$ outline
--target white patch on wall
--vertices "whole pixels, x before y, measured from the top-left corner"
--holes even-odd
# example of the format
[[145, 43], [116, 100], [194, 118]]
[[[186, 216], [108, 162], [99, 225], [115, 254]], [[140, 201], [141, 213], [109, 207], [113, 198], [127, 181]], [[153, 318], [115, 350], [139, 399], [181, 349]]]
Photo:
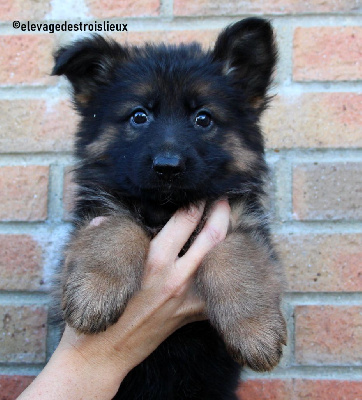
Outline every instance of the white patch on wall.
[[[51, 0], [51, 11], [46, 15], [45, 20], [55, 20], [60, 21], [62, 20], [70, 22], [69, 15], [71, 15], [71, 22], [83, 22], [81, 18], [85, 19], [89, 18], [90, 14], [84, 0], [79, 0], [75, 2], [74, 0]], [[79, 21], [75, 21], [75, 19], [79, 19]]]

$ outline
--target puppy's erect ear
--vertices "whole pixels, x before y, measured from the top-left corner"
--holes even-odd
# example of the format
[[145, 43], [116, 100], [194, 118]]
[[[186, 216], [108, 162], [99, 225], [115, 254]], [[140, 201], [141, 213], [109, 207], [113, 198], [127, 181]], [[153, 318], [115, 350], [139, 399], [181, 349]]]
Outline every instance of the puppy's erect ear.
[[248, 18], [227, 27], [219, 36], [216, 42], [213, 53], [214, 60], [223, 63], [223, 73], [230, 76], [235, 84], [244, 92], [248, 101], [256, 110], [261, 111], [265, 108], [267, 101], [266, 93], [271, 82], [274, 69], [277, 59], [277, 51], [275, 43], [273, 30], [269, 22], [263, 19], [257, 18]]
[[91, 37], [79, 40], [68, 46], [60, 48], [54, 55], [55, 65], [52, 71], [52, 75], [65, 75], [72, 84], [74, 92], [74, 99], [77, 105], [86, 105], [88, 102], [97, 91], [100, 86], [107, 84], [112, 77], [114, 73], [115, 68], [128, 58], [128, 51], [122, 47], [116, 42], [110, 39], [107, 40], [99, 35], [94, 35]]

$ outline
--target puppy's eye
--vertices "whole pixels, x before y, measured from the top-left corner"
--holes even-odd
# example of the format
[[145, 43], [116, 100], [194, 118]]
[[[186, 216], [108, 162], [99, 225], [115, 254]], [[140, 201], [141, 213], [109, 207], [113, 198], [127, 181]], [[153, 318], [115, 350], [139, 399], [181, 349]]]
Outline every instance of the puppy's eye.
[[195, 118], [195, 125], [196, 125], [203, 128], [209, 127], [212, 121], [212, 120], [211, 116], [207, 113], [203, 111], [197, 114]]
[[148, 117], [146, 113], [145, 112], [141, 110], [138, 110], [134, 112], [131, 117], [131, 121], [135, 124], [137, 124], [137, 125], [146, 123], [148, 121]]

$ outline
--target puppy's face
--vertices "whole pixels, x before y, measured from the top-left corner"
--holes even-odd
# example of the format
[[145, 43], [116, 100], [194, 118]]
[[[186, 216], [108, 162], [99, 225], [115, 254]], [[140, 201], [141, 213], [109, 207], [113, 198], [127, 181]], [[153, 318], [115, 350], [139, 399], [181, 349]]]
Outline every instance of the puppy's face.
[[65, 74], [73, 85], [75, 105], [83, 117], [77, 140], [77, 154], [86, 166], [81, 179], [126, 196], [143, 199], [162, 205], [170, 203], [178, 207], [203, 198], [215, 198], [230, 192], [241, 190], [243, 185], [256, 178], [263, 166], [263, 142], [258, 126], [258, 118], [267, 101], [266, 94], [276, 57], [272, 31], [269, 24], [260, 19], [248, 19], [229, 27], [220, 35], [213, 51], [204, 53], [198, 45], [171, 47], [162, 46], [124, 47], [99, 37], [83, 40], [57, 52], [54, 74]]
[[[196, 47], [179, 49], [156, 48], [138, 56], [117, 70], [113, 83], [99, 93], [94, 105], [97, 109], [84, 130], [87, 142], [81, 146], [82, 156], [90, 162], [96, 162], [103, 182], [107, 181], [112, 188], [133, 196], [142, 196], [162, 203], [170, 201], [178, 204], [205, 197], [219, 196], [235, 186], [241, 172], [250, 171], [257, 156], [247, 147], [242, 135], [250, 130], [249, 114], [243, 110], [248, 108], [243, 99], [228, 84], [226, 77], [221, 74], [220, 67], [206, 55], [198, 56]], [[89, 135], [90, 127], [95, 122], [100, 125], [96, 134]], [[240, 157], [237, 169], [233, 152]]]

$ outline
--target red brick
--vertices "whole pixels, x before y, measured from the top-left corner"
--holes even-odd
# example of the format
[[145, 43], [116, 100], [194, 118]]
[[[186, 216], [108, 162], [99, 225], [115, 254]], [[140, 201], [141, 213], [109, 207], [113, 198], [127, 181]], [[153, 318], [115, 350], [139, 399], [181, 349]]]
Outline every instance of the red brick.
[[329, 400], [333, 398], [333, 400], [357, 400], [362, 398], [362, 382], [360, 381], [327, 380], [313, 380], [302, 379], [294, 381], [294, 391], [296, 400]]
[[255, 380], [249, 380], [241, 383], [238, 390], [237, 394], [240, 400], [292, 400], [292, 380], [285, 380], [285, 381], [277, 379], [270, 380], [264, 379], [257, 379]]
[[293, 173], [293, 210], [295, 218], [301, 220], [342, 220], [361, 219], [362, 215], [361, 199], [362, 185], [362, 163], [306, 163], [295, 166]]
[[361, 347], [362, 339], [362, 306], [297, 306], [295, 309], [295, 354], [297, 362], [304, 365], [359, 365], [362, 361]]
[[2, 305], [0, 309], [0, 362], [33, 363], [45, 362], [46, 354], [46, 333], [47, 311], [44, 307], [38, 306], [10, 306]]
[[211, 29], [209, 30], [163, 30], [140, 32], [116, 33], [109, 36], [111, 36], [121, 43], [127, 43], [137, 45], [142, 45], [147, 42], [150, 43], [157, 43], [164, 42], [172, 44], [189, 43], [195, 41], [201, 43], [206, 48], [212, 47], [220, 31]]
[[272, 102], [270, 107], [266, 112], [262, 124], [264, 128], [266, 140], [266, 147], [271, 148], [358, 148], [362, 147], [362, 95], [354, 93], [305, 93], [300, 95], [278, 96]]
[[276, 239], [281, 258], [287, 274], [289, 291], [302, 292], [347, 292], [362, 291], [362, 234], [291, 234], [287, 235], [278, 235]]
[[28, 84], [33, 85], [38, 85], [55, 83], [57, 79], [49, 76], [53, 64], [52, 53], [54, 49], [53, 35], [5, 35], [0, 37], [0, 63], [2, 67], [0, 70], [0, 85]]
[[26, 20], [39, 20], [43, 18], [50, 11], [51, 5], [51, 0], [38, 0], [35, 2], [32, 0], [9, 0], [5, 1], [0, 1], [0, 21], [12, 21], [16, 20], [22, 22]]
[[44, 283], [43, 278], [43, 267], [42, 250], [39, 244], [29, 235], [0, 235], [0, 290], [37, 290], [41, 289]]
[[296, 28], [294, 37], [293, 79], [297, 81], [329, 81], [358, 80], [362, 78], [362, 27], [313, 27], [311, 28]]
[[[101, 18], [109, 18], [114, 17], [118, 18], [122, 17], [147, 16], [155, 16], [159, 15], [160, 4], [160, 0], [129, 1], [125, 0], [86, 0], [86, 4], [89, 8], [91, 14], [96, 17]], [[125, 23], [129, 22], [124, 20], [123, 22]], [[131, 29], [129, 23], [128, 28]]]
[[[237, 393], [240, 400], [329, 400], [333, 398], [333, 400], [360, 400], [362, 392], [362, 381], [328, 380], [296, 379], [279, 380], [281, 379], [257, 379], [255, 380], [250, 380], [241, 383]], [[332, 392], [334, 397], [331, 397]]]
[[35, 378], [34, 376], [6, 375], [2, 375], [0, 378], [0, 400], [16, 400], [19, 395], [26, 389]]
[[65, 168], [64, 174], [63, 187], [63, 219], [68, 222], [71, 218], [75, 200], [75, 193], [76, 185], [73, 181], [73, 167], [70, 166]]
[[22, 100], [0, 100], [0, 153], [12, 152], [12, 153], [52, 151], [67, 151], [72, 150], [72, 145], [78, 119], [74, 110], [72, 109], [70, 101], [57, 100], [20, 99]]
[[49, 167], [43, 166], [6, 166], [0, 168], [0, 220], [5, 221], [34, 221], [45, 220], [47, 217], [47, 200]]
[[249, 13], [252, 14], [293, 14], [312, 13], [326, 13], [354, 11], [358, 8], [355, 0], [337, 0], [329, 2], [322, 0], [267, 0], [254, 0], [250, 2], [233, 0], [229, 1], [203, 0], [199, 1], [187, 0], [174, 0], [174, 14], [178, 16], [195, 16], [218, 15], [241, 15]]

